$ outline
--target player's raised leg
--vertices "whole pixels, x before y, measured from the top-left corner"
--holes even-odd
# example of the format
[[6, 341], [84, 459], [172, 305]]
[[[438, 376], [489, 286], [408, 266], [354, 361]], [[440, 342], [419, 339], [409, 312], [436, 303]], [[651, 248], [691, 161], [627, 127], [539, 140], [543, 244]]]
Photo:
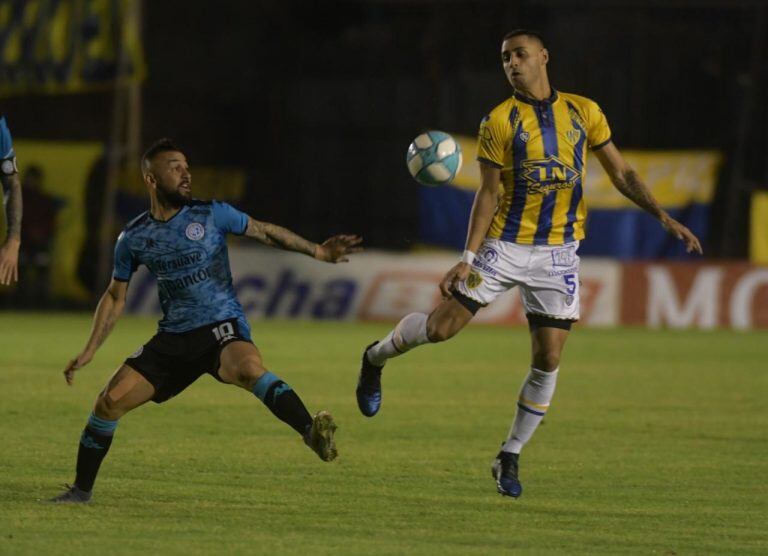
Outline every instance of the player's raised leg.
[[560, 356], [569, 332], [571, 322], [529, 314], [532, 344], [532, 365], [519, 393], [516, 415], [508, 436], [494, 462], [492, 471], [497, 483], [498, 492], [507, 496], [518, 497], [522, 492], [522, 486], [518, 478], [519, 464], [519, 455], [524, 445], [529, 441], [548, 409], [554, 393], [558, 374]]
[[125, 413], [149, 401], [154, 396], [155, 388], [142, 375], [127, 365], [122, 365], [112, 377], [107, 385], [97, 398], [92, 412], [80, 438], [74, 484], [65, 492], [49, 501], [57, 503], [84, 503], [90, 501], [95, 480], [101, 464], [108, 452], [119, 420]]
[[290, 426], [300, 434], [308, 446], [324, 461], [331, 461], [337, 457], [337, 451], [333, 436], [337, 428], [330, 413], [322, 410], [312, 417], [299, 397], [292, 388], [278, 377], [264, 368], [259, 350], [250, 342], [236, 341], [224, 346], [221, 351], [218, 375], [225, 382], [239, 386], [251, 392], [262, 401], [275, 416]]
[[460, 293], [444, 301], [429, 315], [422, 313], [412, 313], [407, 315], [382, 339], [368, 346], [363, 352], [361, 368], [356, 393], [359, 409], [366, 416], [372, 417], [379, 411], [382, 399], [381, 374], [384, 364], [388, 359], [399, 356], [420, 345], [444, 341], [454, 336], [471, 320], [474, 314], [464, 303]]

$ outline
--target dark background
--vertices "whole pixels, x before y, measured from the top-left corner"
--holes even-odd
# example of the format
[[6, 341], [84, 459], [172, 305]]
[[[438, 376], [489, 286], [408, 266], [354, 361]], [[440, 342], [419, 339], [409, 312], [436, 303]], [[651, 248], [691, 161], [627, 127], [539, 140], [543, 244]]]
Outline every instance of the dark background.
[[[143, 86], [142, 143], [169, 135], [186, 150], [193, 164], [239, 166], [246, 169], [250, 180], [241, 207], [260, 219], [281, 223], [315, 240], [339, 232], [362, 233], [369, 247], [406, 248], [417, 239], [417, 190], [405, 167], [405, 151], [412, 138], [426, 128], [473, 135], [482, 116], [511, 93], [498, 59], [501, 38], [506, 31], [520, 27], [536, 28], [546, 36], [550, 53], [550, 78], [554, 87], [593, 98], [604, 108], [619, 148], [680, 149], [719, 149], [726, 155], [713, 213], [709, 255], [746, 256], [746, 202], [750, 189], [768, 184], [766, 2], [734, 0], [601, 1], [567, 0], [500, 2], [361, 1], [337, 2], [260, 1], [256, 2], [144, 1], [143, 30], [148, 76]], [[3, 99], [3, 112], [13, 115], [12, 130], [16, 138], [108, 140], [113, 96], [106, 92], [63, 96], [27, 96]]]

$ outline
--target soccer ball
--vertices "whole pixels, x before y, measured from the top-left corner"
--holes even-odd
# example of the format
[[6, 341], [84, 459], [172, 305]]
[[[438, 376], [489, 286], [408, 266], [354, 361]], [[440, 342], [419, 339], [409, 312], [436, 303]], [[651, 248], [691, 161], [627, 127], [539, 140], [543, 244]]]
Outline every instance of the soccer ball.
[[415, 138], [408, 148], [406, 161], [410, 174], [420, 183], [427, 186], [433, 186], [450, 183], [461, 168], [462, 158], [460, 146], [449, 134], [439, 131], [428, 131]]

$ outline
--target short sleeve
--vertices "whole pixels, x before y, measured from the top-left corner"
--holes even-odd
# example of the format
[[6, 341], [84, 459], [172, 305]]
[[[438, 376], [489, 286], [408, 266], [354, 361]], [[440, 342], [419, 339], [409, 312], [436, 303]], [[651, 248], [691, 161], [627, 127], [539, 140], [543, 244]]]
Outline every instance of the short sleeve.
[[236, 209], [229, 204], [223, 202], [213, 201], [213, 212], [215, 225], [221, 230], [225, 232], [240, 235], [244, 234], [246, 230], [248, 222], [248, 216], [244, 213]]
[[490, 116], [485, 116], [481, 122], [478, 135], [478, 148], [477, 159], [488, 163], [499, 168], [503, 167], [506, 138], [509, 126], [507, 122], [499, 120]]
[[11, 135], [4, 116], [0, 116], [0, 160], [10, 159], [14, 157], [15, 155], [13, 148]]
[[114, 260], [114, 265], [113, 278], [117, 281], [128, 282], [135, 271], [139, 266], [133, 255], [128, 245], [125, 232], [122, 232], [119, 236], [115, 247]]
[[606, 117], [598, 105], [591, 101], [587, 105], [587, 119], [588, 129], [587, 131], [589, 147], [593, 150], [599, 149], [611, 141], [611, 131]]

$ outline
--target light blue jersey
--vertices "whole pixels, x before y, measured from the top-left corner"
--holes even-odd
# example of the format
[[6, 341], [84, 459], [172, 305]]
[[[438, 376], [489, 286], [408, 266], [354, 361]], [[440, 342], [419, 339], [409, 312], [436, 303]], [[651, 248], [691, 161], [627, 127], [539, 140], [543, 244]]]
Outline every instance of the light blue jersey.
[[115, 266], [113, 276], [115, 280], [128, 281], [139, 265], [144, 264], [157, 279], [160, 304], [164, 315], [158, 326], [161, 331], [176, 333], [184, 332], [219, 321], [235, 318], [247, 326], [242, 308], [235, 295], [229, 263], [226, 236], [230, 233], [242, 235], [247, 228], [248, 216], [225, 202], [193, 200], [168, 221], [156, 221], [149, 212], [145, 212], [128, 224], [118, 238], [115, 250]]
[[4, 175], [9, 176], [17, 173], [15, 153], [12, 142], [12, 138], [4, 116], [0, 115], [0, 172]]

